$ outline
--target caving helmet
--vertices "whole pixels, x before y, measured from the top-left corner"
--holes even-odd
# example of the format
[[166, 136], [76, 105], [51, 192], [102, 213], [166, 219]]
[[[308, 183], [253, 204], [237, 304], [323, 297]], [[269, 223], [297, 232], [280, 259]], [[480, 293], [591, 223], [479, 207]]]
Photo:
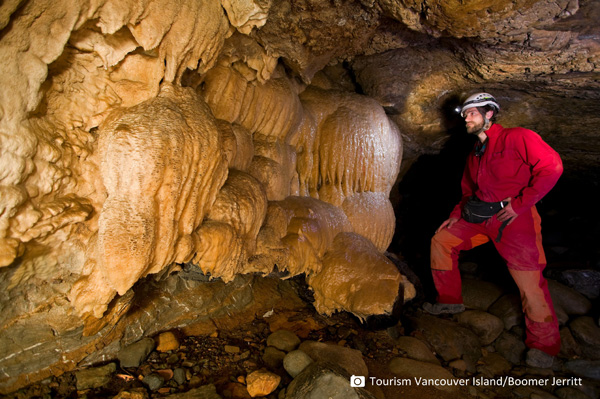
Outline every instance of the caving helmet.
[[466, 109], [467, 110], [476, 107], [482, 107], [488, 105], [493, 108], [495, 113], [496, 113], [500, 110], [500, 106], [494, 97], [488, 93], [482, 92], [469, 96], [463, 104], [460, 113], [464, 119]]

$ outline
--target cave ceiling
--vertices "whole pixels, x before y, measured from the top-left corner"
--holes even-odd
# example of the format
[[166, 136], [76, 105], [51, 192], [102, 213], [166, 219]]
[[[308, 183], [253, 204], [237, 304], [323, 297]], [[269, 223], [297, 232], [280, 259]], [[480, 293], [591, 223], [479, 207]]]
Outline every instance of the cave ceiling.
[[417, 154], [425, 148], [439, 149], [444, 141], [441, 105], [449, 96], [463, 97], [472, 90], [487, 90], [497, 95], [506, 106], [505, 123], [521, 124], [547, 135], [552, 145], [558, 146], [569, 162], [577, 163], [586, 159], [581, 150], [599, 150], [590, 141], [598, 121], [598, 101], [600, 94], [598, 67], [600, 48], [600, 4], [596, 1], [514, 1], [391, 1], [276, 1], [271, 4], [267, 21], [259, 28], [248, 33], [267, 53], [277, 58], [301, 82], [309, 84], [317, 72], [324, 73], [342, 87], [371, 96], [381, 103], [406, 135], [411, 138]]

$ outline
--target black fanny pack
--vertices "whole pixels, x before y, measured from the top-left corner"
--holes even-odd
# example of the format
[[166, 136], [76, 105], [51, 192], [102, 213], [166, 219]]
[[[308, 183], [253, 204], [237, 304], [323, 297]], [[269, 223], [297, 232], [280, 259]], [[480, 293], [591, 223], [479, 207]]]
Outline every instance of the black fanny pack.
[[[462, 218], [471, 223], [482, 223], [492, 217], [508, 204], [508, 201], [494, 202], [485, 202], [474, 196], [472, 196], [463, 207], [462, 212]], [[499, 242], [504, 228], [508, 222], [504, 222], [500, 228], [495, 242]]]

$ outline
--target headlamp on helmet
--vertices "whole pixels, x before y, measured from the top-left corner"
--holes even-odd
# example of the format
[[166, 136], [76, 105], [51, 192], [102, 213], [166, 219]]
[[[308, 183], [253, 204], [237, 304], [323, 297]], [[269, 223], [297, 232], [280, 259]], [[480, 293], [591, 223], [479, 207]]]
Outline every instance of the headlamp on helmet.
[[460, 112], [462, 117], [465, 118], [465, 111], [471, 108], [482, 107], [488, 105], [492, 107], [497, 113], [500, 109], [500, 106], [494, 97], [490, 94], [482, 92], [483, 93], [478, 93], [471, 96], [467, 98], [467, 99], [463, 104]]

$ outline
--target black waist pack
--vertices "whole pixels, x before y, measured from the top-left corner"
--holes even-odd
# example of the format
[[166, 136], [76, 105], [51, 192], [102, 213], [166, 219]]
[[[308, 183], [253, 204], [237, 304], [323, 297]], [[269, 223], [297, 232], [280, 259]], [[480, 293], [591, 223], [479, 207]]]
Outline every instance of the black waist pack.
[[[507, 201], [495, 202], [485, 202], [476, 197], [471, 197], [464, 206], [462, 210], [462, 218], [471, 223], [482, 223], [496, 214], [505, 206], [509, 203]], [[506, 226], [508, 222], [504, 222], [499, 229], [498, 235], [495, 241], [500, 242], [503, 230]]]

